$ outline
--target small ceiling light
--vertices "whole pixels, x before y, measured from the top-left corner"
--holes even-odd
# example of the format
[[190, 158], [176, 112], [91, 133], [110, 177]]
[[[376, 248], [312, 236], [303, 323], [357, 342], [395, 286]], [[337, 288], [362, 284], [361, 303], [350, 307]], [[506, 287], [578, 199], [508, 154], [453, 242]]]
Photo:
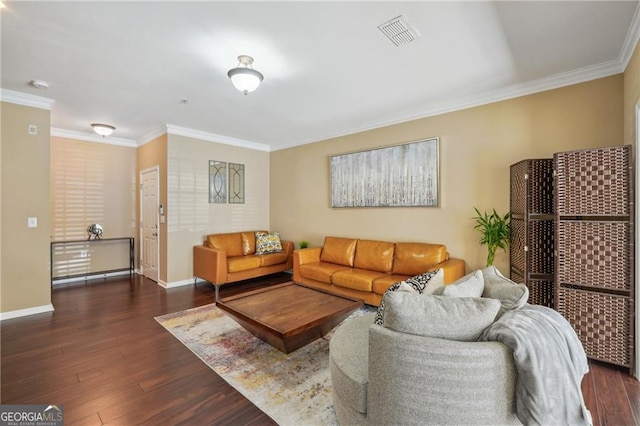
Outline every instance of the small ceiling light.
[[49, 87], [49, 83], [45, 82], [47, 81], [37, 80], [32, 80], [28, 83], [32, 86], [39, 89], [46, 89]]
[[238, 58], [238, 66], [228, 71], [228, 76], [235, 87], [246, 95], [251, 92], [257, 89], [263, 79], [263, 75], [252, 67], [254, 60], [252, 57], [245, 55], [240, 55]]
[[111, 135], [115, 129], [115, 127], [107, 124], [92, 123], [91, 125], [96, 133], [102, 136], [103, 137]]

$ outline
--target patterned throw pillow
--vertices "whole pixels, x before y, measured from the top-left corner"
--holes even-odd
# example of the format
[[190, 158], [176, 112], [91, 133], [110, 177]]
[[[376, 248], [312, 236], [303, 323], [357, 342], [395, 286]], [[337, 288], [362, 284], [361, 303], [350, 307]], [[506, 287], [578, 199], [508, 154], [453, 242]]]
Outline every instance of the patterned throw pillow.
[[[408, 287], [414, 290], [412, 291], [408, 291], [422, 294], [430, 281], [436, 276], [443, 277], [443, 271], [439, 269], [435, 271], [431, 271], [409, 278], [406, 280], [395, 283], [385, 292], [385, 295], [390, 292], [404, 291], [407, 292]], [[375, 318], [374, 323], [381, 326], [383, 325], [384, 311], [385, 307], [384, 300], [384, 294], [383, 296]]]
[[258, 231], [255, 233], [256, 237], [256, 254], [258, 255], [272, 253], [279, 253], [283, 251], [280, 238], [278, 232], [269, 233]]

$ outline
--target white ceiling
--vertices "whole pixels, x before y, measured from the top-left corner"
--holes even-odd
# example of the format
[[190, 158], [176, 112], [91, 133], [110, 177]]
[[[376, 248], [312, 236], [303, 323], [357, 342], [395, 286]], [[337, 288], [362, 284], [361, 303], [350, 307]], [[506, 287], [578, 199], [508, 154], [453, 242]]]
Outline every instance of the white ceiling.
[[[3, 99], [18, 93], [55, 99], [51, 112], [52, 133], [91, 136], [90, 122], [103, 122], [116, 126], [113, 141], [142, 143], [168, 124], [172, 132], [183, 132], [266, 150], [275, 150], [566, 85], [623, 72], [640, 35], [639, 1], [394, 2], [64, 2], [6, 1], [1, 13], [1, 84]], [[247, 97], [234, 88], [226, 74], [241, 53], [255, 57], [254, 67], [265, 75], [262, 85]], [[422, 36], [416, 40], [396, 48], [376, 26], [403, 14]], [[49, 89], [36, 89], [27, 84], [35, 79], [48, 81]]]

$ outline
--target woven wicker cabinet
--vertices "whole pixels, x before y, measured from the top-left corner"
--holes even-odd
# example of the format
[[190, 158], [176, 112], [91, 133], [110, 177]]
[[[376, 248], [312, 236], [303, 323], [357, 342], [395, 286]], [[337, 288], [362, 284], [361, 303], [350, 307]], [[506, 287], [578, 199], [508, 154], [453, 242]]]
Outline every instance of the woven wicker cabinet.
[[634, 278], [633, 181], [631, 151], [631, 146], [612, 147], [559, 153], [554, 155], [554, 167], [557, 175], [555, 181], [555, 244], [556, 248], [555, 279], [555, 308], [571, 323], [582, 342], [590, 358], [626, 367], [632, 370], [634, 359]]
[[529, 288], [530, 296], [528, 302], [553, 308], [554, 294], [553, 270], [554, 266], [553, 185], [553, 159], [527, 159], [511, 165], [510, 174], [511, 189], [510, 196], [511, 229], [510, 250], [510, 276], [513, 281], [522, 282]]

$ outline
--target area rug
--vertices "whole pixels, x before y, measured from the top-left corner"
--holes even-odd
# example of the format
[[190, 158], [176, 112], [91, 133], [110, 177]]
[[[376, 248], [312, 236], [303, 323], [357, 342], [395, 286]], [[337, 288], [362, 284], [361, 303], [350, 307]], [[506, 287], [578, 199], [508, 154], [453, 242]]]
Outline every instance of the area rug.
[[[280, 425], [336, 425], [337, 421], [331, 400], [331, 384], [329, 370], [329, 340], [334, 331], [319, 339], [289, 354], [284, 354], [251, 334], [212, 304], [154, 318], [158, 322], [226, 381]], [[348, 318], [376, 311], [374, 308], [365, 305]]]

